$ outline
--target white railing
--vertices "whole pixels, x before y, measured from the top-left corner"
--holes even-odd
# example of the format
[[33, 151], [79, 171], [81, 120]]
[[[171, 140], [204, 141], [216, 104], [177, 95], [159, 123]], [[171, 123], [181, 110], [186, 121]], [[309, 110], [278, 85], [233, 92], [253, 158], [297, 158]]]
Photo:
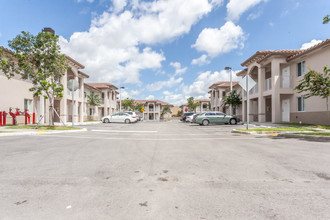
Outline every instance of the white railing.
[[272, 89], [272, 83], [271, 78], [269, 78], [265, 80], [265, 89], [263, 90], [267, 91]]

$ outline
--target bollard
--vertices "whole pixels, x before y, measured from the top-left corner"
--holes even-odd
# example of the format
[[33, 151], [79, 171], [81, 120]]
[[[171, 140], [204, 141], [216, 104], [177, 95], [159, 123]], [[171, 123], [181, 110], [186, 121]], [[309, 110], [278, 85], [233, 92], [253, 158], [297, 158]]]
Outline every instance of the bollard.
[[4, 110], [3, 113], [3, 124], [5, 127], [6, 123], [6, 116], [7, 114]]
[[2, 119], [3, 119], [2, 115], [2, 111], [0, 111], [0, 126], [2, 126]]
[[33, 113], [33, 124], [35, 124], [35, 113]]

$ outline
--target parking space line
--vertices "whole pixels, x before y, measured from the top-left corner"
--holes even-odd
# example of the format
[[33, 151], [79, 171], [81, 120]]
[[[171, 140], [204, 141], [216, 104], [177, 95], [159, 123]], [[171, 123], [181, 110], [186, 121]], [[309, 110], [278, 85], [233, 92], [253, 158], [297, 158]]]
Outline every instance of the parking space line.
[[156, 133], [159, 131], [133, 131], [125, 130], [127, 131], [123, 130], [92, 130], [90, 131], [96, 132], [100, 132], [115, 133]]

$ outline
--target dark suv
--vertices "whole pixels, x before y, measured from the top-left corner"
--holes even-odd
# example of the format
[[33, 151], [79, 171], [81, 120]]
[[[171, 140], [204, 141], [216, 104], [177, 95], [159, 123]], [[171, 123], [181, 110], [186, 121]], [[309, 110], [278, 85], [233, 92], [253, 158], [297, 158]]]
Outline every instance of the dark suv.
[[180, 120], [184, 122], [186, 121], [186, 117], [189, 116], [193, 115], [195, 113], [184, 113]]

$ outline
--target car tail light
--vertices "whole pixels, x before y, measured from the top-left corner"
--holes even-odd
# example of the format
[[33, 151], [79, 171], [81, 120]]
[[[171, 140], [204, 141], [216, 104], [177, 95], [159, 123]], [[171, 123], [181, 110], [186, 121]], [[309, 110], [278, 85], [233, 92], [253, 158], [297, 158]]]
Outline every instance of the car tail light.
[[135, 118], [135, 116], [132, 116], [130, 117]]

